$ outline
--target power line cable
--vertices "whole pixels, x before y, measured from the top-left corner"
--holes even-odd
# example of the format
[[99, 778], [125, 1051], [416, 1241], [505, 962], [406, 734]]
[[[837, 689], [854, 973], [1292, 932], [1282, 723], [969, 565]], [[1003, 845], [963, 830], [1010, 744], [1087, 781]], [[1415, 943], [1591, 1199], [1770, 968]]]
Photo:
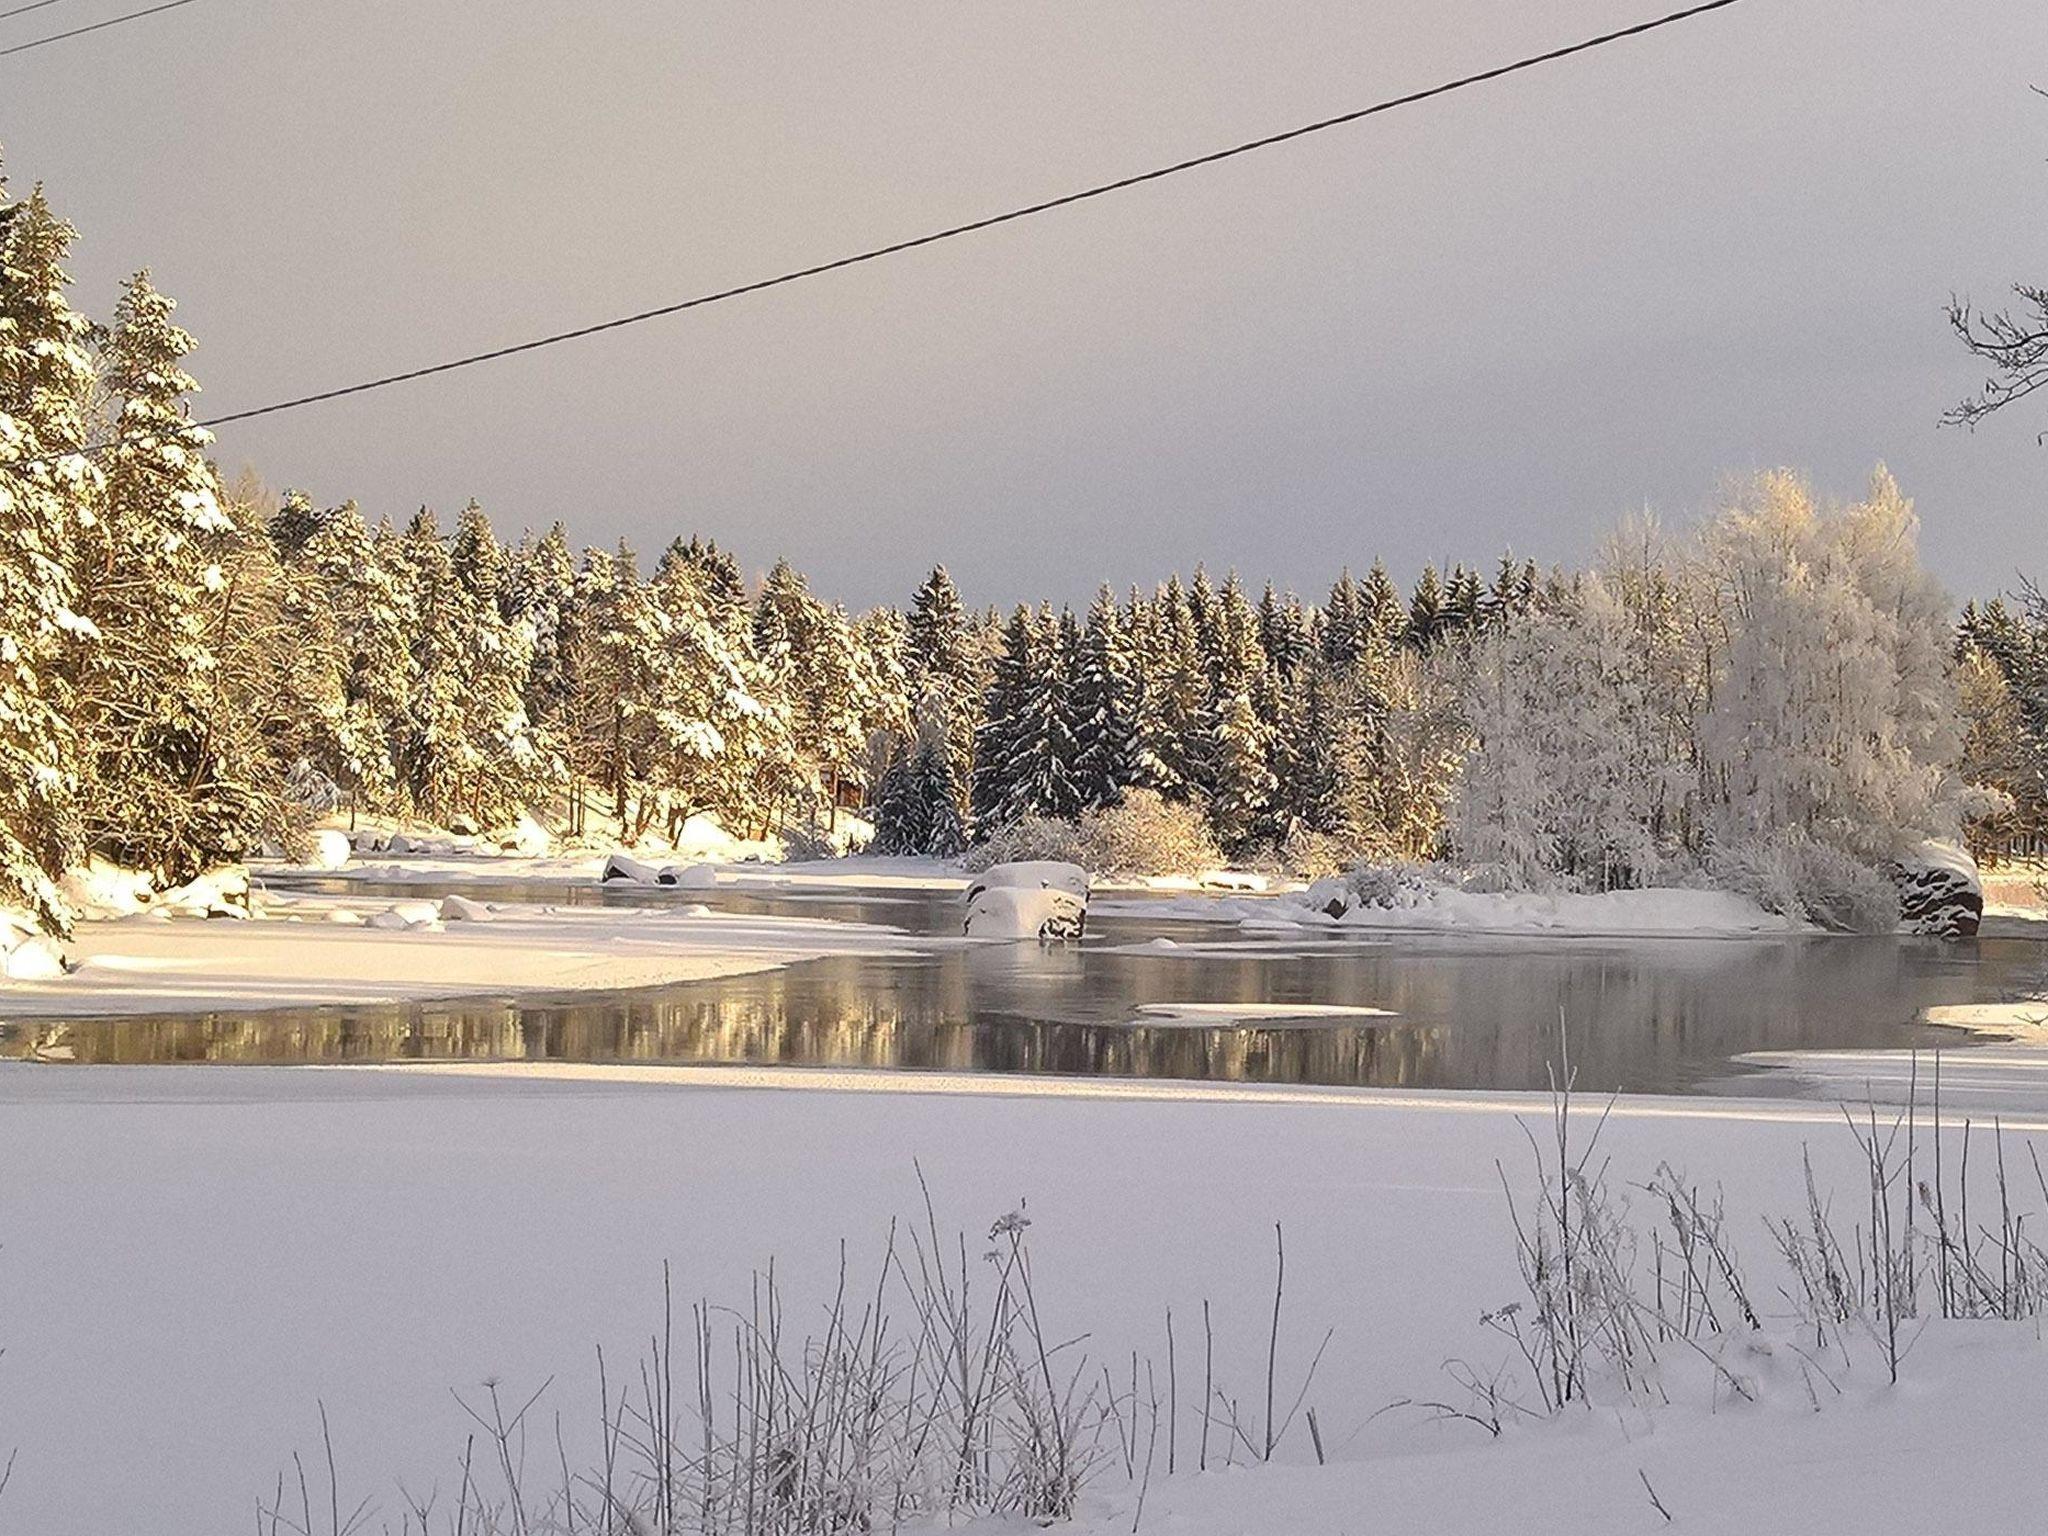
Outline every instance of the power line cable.
[[59, 3], [59, 0], [33, 0], [30, 4], [23, 5], [4, 11], [0, 11], [0, 20], [5, 20], [9, 18], [44, 8], [50, 5]]
[[[798, 269], [661, 306], [404, 371], [199, 420], [194, 425], [211, 428], [377, 390], [529, 352], [745, 296], [1024, 219], [1272, 147], [1630, 39], [1735, 5], [1739, 0], [1704, 0], [1686, 8], [1310, 123], [1045, 200]], [[102, 444], [83, 452], [104, 451]]]
[[[0, 58], [120, 25], [193, 3], [193, 0], [167, 0], [165, 3], [0, 49]], [[39, 4], [54, 3], [54, 0], [38, 0]], [[32, 4], [21, 9], [28, 10], [38, 8]]]

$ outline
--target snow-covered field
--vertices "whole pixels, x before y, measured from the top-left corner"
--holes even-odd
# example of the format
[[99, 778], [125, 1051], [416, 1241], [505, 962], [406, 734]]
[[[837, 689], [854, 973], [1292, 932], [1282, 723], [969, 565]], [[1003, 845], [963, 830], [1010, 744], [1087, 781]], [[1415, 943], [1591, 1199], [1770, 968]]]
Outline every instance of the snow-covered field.
[[[1274, 1467], [1189, 1476], [1193, 1422], [1180, 1423], [1178, 1476], [1155, 1472], [1142, 1528], [1194, 1536], [1363, 1530], [1629, 1532], [1659, 1528], [1642, 1477], [1685, 1529], [1708, 1530], [2030, 1529], [2048, 1495], [2048, 1466], [2026, 1428], [2048, 1415], [2048, 1351], [2027, 1325], [1937, 1324], [1916, 1335], [1897, 1389], [1872, 1354], [1803, 1378], [1790, 1354], [1730, 1356], [1762, 1389], [1748, 1405], [1674, 1362], [1668, 1407], [1617, 1407], [1510, 1427], [1502, 1439], [1390, 1402], [1455, 1397], [1443, 1362], [1497, 1363], [1507, 1347], [1476, 1320], [1519, 1294], [1496, 1158], [1519, 1187], [1531, 1181], [1518, 1117], [1544, 1111], [1528, 1097], [879, 1076], [716, 1069], [466, 1069], [76, 1068], [22, 1065], [0, 1069], [0, 1341], [0, 1440], [21, 1447], [4, 1518], [17, 1531], [145, 1530], [175, 1536], [241, 1529], [295, 1449], [324, 1485], [318, 1413], [325, 1404], [346, 1505], [366, 1494], [396, 1523], [397, 1487], [452, 1489], [467, 1421], [451, 1396], [495, 1378], [521, 1397], [549, 1377], [547, 1456], [557, 1409], [573, 1446], [595, 1419], [595, 1345], [620, 1369], [660, 1321], [660, 1264], [671, 1261], [678, 1299], [742, 1302], [752, 1268], [773, 1256], [795, 1328], [817, 1325], [846, 1239], [859, 1270], [877, 1260], [889, 1217], [917, 1212], [919, 1162], [944, 1221], [978, 1234], [1026, 1200], [1041, 1304], [1060, 1336], [1084, 1331], [1095, 1359], [1161, 1354], [1165, 1308], [1174, 1308], [1184, 1354], [1205, 1298], [1213, 1306], [1219, 1379], [1247, 1399], [1261, 1391], [1276, 1221], [1288, 1239], [1280, 1370], [1294, 1381], [1325, 1328], [1337, 1329], [1310, 1395], [1334, 1464], [1318, 1469], [1298, 1425]], [[1828, 1104], [1625, 1099], [1603, 1135], [1619, 1179], [1642, 1180], [1663, 1160], [1726, 1190], [1732, 1232], [1770, 1310], [1777, 1266], [1757, 1216], [1799, 1209], [1802, 1147], [1846, 1207], [1855, 1207], [1856, 1148]], [[1078, 1532], [1130, 1530], [1137, 1495], [1118, 1464], [1090, 1489]], [[2048, 1094], [2010, 1116], [2010, 1134], [2048, 1134]]]

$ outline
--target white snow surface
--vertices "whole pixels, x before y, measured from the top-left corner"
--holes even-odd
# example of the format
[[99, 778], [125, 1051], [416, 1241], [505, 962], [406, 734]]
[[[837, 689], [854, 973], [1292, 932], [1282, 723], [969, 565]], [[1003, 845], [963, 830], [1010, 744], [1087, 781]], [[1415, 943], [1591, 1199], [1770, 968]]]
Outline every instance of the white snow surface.
[[[1185, 1393], [1205, 1299], [1214, 1313], [1218, 1381], [1246, 1402], [1259, 1394], [1272, 1295], [1274, 1222], [1287, 1232], [1283, 1386], [1334, 1325], [1312, 1396], [1333, 1465], [1317, 1468], [1298, 1424], [1273, 1467], [1191, 1474], [1196, 1428], [1183, 1397], [1174, 1477], [1161, 1444], [1141, 1529], [1181, 1536], [1408, 1531], [1574, 1536], [1661, 1531], [1643, 1477], [1685, 1530], [1852, 1536], [1899, 1530], [2030, 1531], [2048, 1500], [2048, 1463], [2029, 1428], [2048, 1418], [2048, 1349], [2031, 1326], [1937, 1323], [1917, 1332], [1898, 1387], [1866, 1356], [1808, 1396], [1789, 1352], [1741, 1357], [1765, 1390], [1745, 1405], [1674, 1367], [1670, 1402], [1512, 1425], [1500, 1439], [1388, 1403], [1457, 1396], [1441, 1365], [1456, 1356], [1490, 1369], [1508, 1350], [1475, 1319], [1519, 1294], [1495, 1158], [1526, 1188], [1528, 1150], [1515, 1117], [1544, 1118], [1541, 1099], [733, 1068], [334, 1069], [0, 1066], [0, 1292], [13, 1299], [0, 1320], [0, 1445], [19, 1446], [6, 1520], [19, 1531], [135, 1531], [192, 1536], [242, 1528], [295, 1450], [324, 1478], [319, 1406], [331, 1422], [344, 1511], [366, 1495], [395, 1527], [397, 1487], [452, 1487], [469, 1422], [451, 1396], [496, 1379], [516, 1401], [554, 1374], [541, 1414], [561, 1412], [572, 1458], [589, 1449], [598, 1344], [619, 1371], [659, 1325], [663, 1260], [679, 1300], [745, 1305], [751, 1270], [773, 1256], [794, 1329], [814, 1330], [836, 1282], [842, 1237], [856, 1274], [878, 1262], [889, 1217], [919, 1213], [918, 1158], [944, 1225], [977, 1245], [990, 1220], [1027, 1199], [1037, 1301], [1056, 1337], [1085, 1333], [1092, 1360], [1163, 1355], [1162, 1314], [1174, 1308]], [[1758, 1217], [1801, 1209], [1803, 1147], [1821, 1184], [1854, 1203], [1856, 1151], [1832, 1104], [1624, 1098], [1602, 1134], [1617, 1179], [1642, 1179], [1665, 1159], [1725, 1193], [1732, 1233], [1769, 1305], [1777, 1269]], [[1116, 1465], [1087, 1492], [1075, 1536], [1131, 1530], [1137, 1491]], [[2008, 1132], [2048, 1133], [2040, 1085]]]
[[193, 1008], [246, 1009], [301, 1003], [368, 1003], [466, 995], [634, 988], [760, 971], [827, 954], [910, 952], [948, 941], [916, 939], [886, 927], [814, 919], [709, 913], [702, 908], [516, 905], [493, 909], [452, 894], [439, 900], [379, 901], [317, 897], [269, 898], [252, 920], [228, 922], [159, 914], [79, 923], [68, 947], [75, 971], [13, 980], [0, 987], [0, 1015], [21, 1018], [149, 1013]]
[[1186, 895], [1142, 903], [1119, 901], [1098, 904], [1101, 911], [1197, 922], [1230, 922], [1252, 931], [1319, 929], [1532, 934], [1567, 937], [1735, 937], [1812, 931], [1733, 893], [1689, 888], [1655, 888], [1597, 893], [1474, 893], [1436, 885], [1417, 904], [1397, 907], [1357, 907], [1336, 918], [1310, 905], [1306, 896], [1248, 897]]

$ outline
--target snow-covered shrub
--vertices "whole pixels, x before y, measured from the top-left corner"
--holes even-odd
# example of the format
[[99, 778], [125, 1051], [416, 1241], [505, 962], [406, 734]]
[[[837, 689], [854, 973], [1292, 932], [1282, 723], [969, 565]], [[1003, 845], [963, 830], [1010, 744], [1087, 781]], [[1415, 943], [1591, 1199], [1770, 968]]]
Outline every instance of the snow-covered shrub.
[[1716, 844], [1708, 868], [1718, 886], [1748, 897], [1768, 911], [1841, 932], [1889, 932], [1897, 926], [1900, 912], [1898, 887], [1882, 871], [1795, 828], [1772, 835]]
[[1090, 855], [1080, 827], [1073, 823], [1051, 817], [1025, 815], [997, 828], [969, 849], [962, 862], [969, 870], [982, 870], [998, 864], [1046, 860], [1061, 861], [1089, 867]]
[[1334, 917], [1359, 909], [1406, 910], [1429, 905], [1442, 887], [1420, 865], [1397, 863], [1359, 865], [1343, 875], [1317, 879], [1302, 898], [1310, 907]]
[[1206, 814], [1197, 805], [1167, 801], [1154, 791], [1129, 790], [1119, 804], [1085, 811], [1077, 822], [1028, 814], [1000, 827], [969, 849], [963, 861], [971, 871], [997, 864], [1049, 860], [1073, 863], [1099, 874], [1190, 874], [1223, 863], [1210, 831]]
[[1151, 789], [1128, 790], [1119, 804], [1084, 812], [1077, 831], [1086, 855], [1080, 862], [1099, 873], [1154, 874], [1190, 872], [1212, 867], [1222, 861], [1203, 812], [1193, 804], [1168, 801]]

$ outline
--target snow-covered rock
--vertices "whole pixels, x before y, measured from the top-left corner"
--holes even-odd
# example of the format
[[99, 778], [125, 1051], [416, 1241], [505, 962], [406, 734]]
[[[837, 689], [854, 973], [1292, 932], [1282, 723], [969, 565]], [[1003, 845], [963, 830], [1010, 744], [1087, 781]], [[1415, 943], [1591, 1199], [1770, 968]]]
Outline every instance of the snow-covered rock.
[[1064, 891], [1079, 898], [1085, 907], [1090, 890], [1090, 876], [1081, 866], [1066, 861], [1036, 860], [996, 864], [975, 875], [968, 885], [965, 898], [971, 905], [983, 892], [1001, 888], [1048, 889]]
[[312, 861], [314, 867], [327, 870], [338, 870], [347, 864], [354, 850], [346, 833], [333, 829], [322, 829], [312, 834]]
[[43, 934], [27, 915], [11, 910], [0, 910], [0, 975], [9, 980], [28, 981], [50, 980], [66, 974], [64, 951], [56, 941]]
[[118, 916], [131, 915], [145, 910], [152, 904], [155, 894], [151, 879], [142, 872], [120, 867], [100, 858], [92, 858], [85, 867], [66, 870], [59, 884], [66, 899], [81, 917]]
[[484, 904], [451, 893], [441, 900], [436, 914], [444, 921], [487, 922], [495, 918], [490, 908]]
[[698, 863], [680, 868], [672, 866], [661, 872], [666, 878], [660, 882], [686, 889], [700, 890], [714, 888], [718, 884], [716, 867], [706, 863]]
[[972, 938], [1062, 940], [1078, 940], [1085, 932], [1086, 898], [1064, 889], [1048, 887], [998, 886], [977, 890], [970, 898], [962, 932]]
[[674, 885], [677, 881], [673, 867], [656, 865], [639, 860], [623, 852], [615, 852], [606, 859], [601, 875], [602, 882], [625, 882], [654, 885]]
[[523, 814], [500, 841], [500, 848], [523, 857], [538, 858], [548, 854], [552, 844], [552, 837], [531, 815]]
[[400, 902], [367, 918], [367, 926], [386, 931], [439, 931], [444, 913], [443, 904], [422, 899]]
[[1973, 937], [1978, 931], [1983, 913], [1983, 891], [1978, 867], [1969, 853], [1954, 844], [1926, 840], [1902, 852], [1889, 869], [1900, 891], [1900, 928], [1902, 932], [1945, 938]]
[[155, 905], [159, 911], [184, 917], [248, 919], [252, 916], [252, 893], [247, 872], [236, 867], [210, 872], [164, 893]]
[[365, 920], [362, 914], [352, 909], [337, 907], [329, 910], [324, 919], [327, 923], [338, 925], [363, 925]]

